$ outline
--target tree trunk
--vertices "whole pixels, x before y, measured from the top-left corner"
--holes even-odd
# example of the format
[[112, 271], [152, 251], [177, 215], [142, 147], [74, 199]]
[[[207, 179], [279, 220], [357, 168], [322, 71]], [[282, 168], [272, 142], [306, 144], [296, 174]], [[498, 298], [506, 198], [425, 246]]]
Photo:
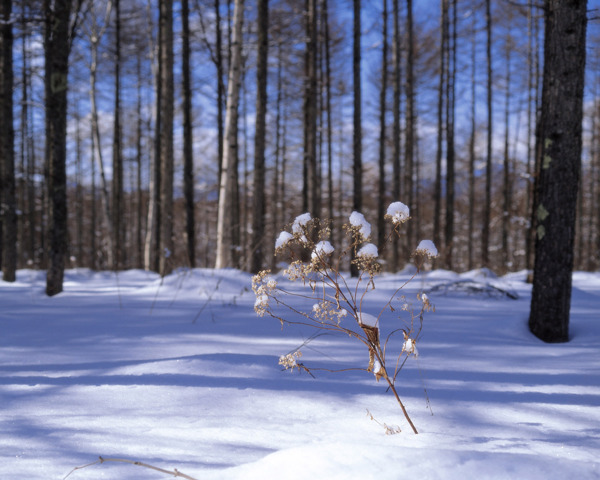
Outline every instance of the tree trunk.
[[[393, 110], [392, 145], [392, 170], [393, 174], [392, 187], [393, 201], [401, 201], [401, 180], [400, 137], [401, 83], [401, 43], [399, 23], [400, 11], [399, 0], [392, 0], [393, 32]], [[394, 272], [398, 270], [400, 258], [399, 251], [399, 240], [397, 235], [392, 236], [392, 247], [391, 270]]]
[[306, 31], [305, 74], [304, 99], [304, 168], [303, 210], [310, 212], [313, 216], [318, 217], [320, 213], [318, 209], [318, 195], [317, 152], [317, 70], [317, 0], [307, 0]]
[[468, 231], [468, 259], [467, 266], [468, 270], [473, 269], [474, 263], [474, 233], [475, 199], [475, 168], [476, 120], [476, 64], [476, 44], [477, 34], [476, 24], [477, 14], [472, 15], [472, 22], [471, 63], [471, 78], [470, 82], [471, 94], [471, 113], [470, 124], [471, 130], [469, 140], [469, 169], [468, 180], [469, 184]]
[[174, 85], [173, 70], [173, 19], [172, 0], [161, 0], [159, 4], [160, 8], [160, 21], [159, 28], [161, 32], [161, 86], [160, 105], [161, 115], [160, 128], [157, 132], [160, 138], [160, 164], [161, 168], [160, 183], [160, 250], [159, 273], [163, 276], [171, 273], [173, 266], [172, 258], [174, 249], [173, 234], [173, 189], [174, 171], [173, 148]]
[[[326, 93], [325, 106], [327, 122], [327, 168], [328, 172], [327, 179], [328, 203], [328, 217], [333, 223], [334, 217], [333, 160], [333, 138], [332, 115], [332, 108], [331, 101], [332, 97], [331, 54], [328, 5], [328, 0], [322, 0], [322, 16], [324, 45], [323, 46], [325, 62], [325, 85]], [[330, 239], [331, 243], [335, 245], [336, 241], [336, 235], [334, 232], [335, 228], [332, 228]]]
[[420, 222], [418, 215], [418, 209], [416, 204], [415, 193], [418, 187], [418, 181], [415, 182], [416, 165], [415, 156], [416, 124], [414, 102], [415, 93], [414, 70], [414, 53], [415, 49], [413, 33], [413, 4], [412, 0], [407, 0], [407, 13], [406, 22], [407, 36], [406, 71], [406, 89], [405, 93], [406, 97], [405, 128], [406, 128], [405, 139], [405, 194], [407, 202], [415, 219], [407, 224], [407, 246], [409, 251], [416, 246], [415, 236], [416, 228]]
[[[362, 177], [363, 173], [362, 162], [362, 121], [361, 106], [362, 102], [361, 97], [361, 0], [353, 0], [353, 5], [354, 9], [353, 16], [353, 116], [353, 210], [359, 212], [362, 210]], [[358, 268], [353, 261], [351, 264], [351, 275], [356, 278], [359, 273]], [[352, 261], [355, 256], [355, 252], [352, 252]]]
[[[456, 27], [457, 21], [456, 0], [452, 0], [452, 23], [450, 24], [450, 16], [447, 17], [447, 54], [446, 99], [446, 194], [445, 229], [444, 235], [445, 239], [445, 265], [448, 270], [452, 270], [454, 266], [454, 224], [455, 190], [455, 157], [454, 134], [455, 100], [456, 56]], [[452, 32], [450, 32], [450, 25], [452, 25]]]
[[268, 45], [269, 9], [268, 0], [258, 0], [258, 42], [256, 115], [254, 159], [254, 191], [253, 214], [252, 245], [251, 250], [252, 254], [251, 271], [257, 274], [262, 268], [264, 253], [263, 249], [265, 226], [265, 156], [266, 122], [267, 101]]
[[112, 246], [113, 252], [112, 256], [113, 262], [111, 266], [114, 271], [123, 268], [124, 248], [123, 196], [123, 162], [122, 145], [120, 87], [121, 81], [120, 77], [121, 57], [121, 29], [120, 0], [114, 0], [115, 18], [115, 93], [114, 115], [113, 136], [113, 148], [112, 197], [112, 233], [113, 237]]
[[182, 64], [183, 98], [183, 137], [184, 175], [184, 190], [186, 218], [187, 259], [191, 268], [196, 267], [195, 251], [196, 247], [195, 234], [194, 167], [193, 150], [191, 82], [190, 80], [190, 42], [189, 19], [189, 4], [188, 0], [182, 0], [181, 4], [182, 26]]
[[441, 0], [441, 12], [440, 25], [441, 23], [440, 66], [438, 88], [437, 121], [437, 141], [436, 160], [434, 190], [434, 211], [433, 240], [436, 245], [442, 245], [441, 237], [442, 209], [442, 166], [443, 150], [444, 128], [444, 121], [445, 89], [447, 70], [447, 58], [446, 54], [447, 48], [448, 4], [448, 0]]
[[231, 49], [232, 52], [229, 71], [226, 117], [224, 136], [224, 148], [221, 181], [220, 180], [217, 228], [217, 246], [215, 268], [224, 268], [232, 265], [232, 235], [230, 218], [232, 203], [232, 195], [236, 185], [235, 158], [237, 154], [237, 123], [242, 60], [241, 54], [244, 0], [236, 0], [234, 8], [234, 25]]
[[582, 136], [582, 109], [586, 51], [586, 0], [570, 1], [546, 0], [545, 22], [544, 65], [541, 115], [538, 141], [540, 145], [541, 163], [537, 185], [538, 202], [535, 214], [538, 222], [535, 249], [534, 275], [529, 325], [531, 332], [546, 342], [564, 342], [569, 340], [569, 315], [571, 295], [576, 206], [581, 164]]
[[387, 16], [388, 18], [387, 0], [383, 0], [382, 23], [383, 21], [382, 40], [381, 84], [380, 94], [379, 131], [379, 150], [378, 173], [378, 194], [377, 217], [377, 243], [380, 247], [383, 246], [385, 237], [385, 221], [384, 216], [386, 212], [385, 208], [386, 200], [385, 177], [385, 158], [386, 120], [387, 74], [388, 50], [388, 35]]
[[45, 152], [48, 169], [49, 226], [48, 265], [46, 288], [46, 295], [51, 296], [62, 292], [65, 264], [67, 252], [66, 139], [67, 110], [68, 62], [70, 47], [70, 30], [71, 0], [55, 0], [51, 9], [50, 0], [44, 0], [45, 22], [44, 36], [45, 70], [44, 80], [45, 90], [45, 131], [46, 139]]
[[501, 270], [503, 274], [510, 269], [511, 265], [509, 243], [511, 212], [511, 183], [510, 160], [509, 144], [510, 118], [510, 102], [511, 80], [511, 51], [513, 47], [510, 32], [507, 35], [505, 57], [506, 74], [505, 79], [506, 84], [505, 97], [504, 128], [505, 129], [504, 142], [503, 177], [503, 200], [502, 223], [502, 261]]
[[2, 93], [0, 97], [0, 221], [1, 225], [0, 252], [3, 277], [3, 281], [12, 282], [16, 281], [17, 255], [17, 223], [15, 185], [13, 110], [13, 72], [12, 63], [13, 31], [11, 18], [12, 0], [1, 0], [0, 5], [0, 19], [2, 23], [0, 27], [0, 88]]
[[482, 267], [489, 267], [490, 232], [491, 212], [491, 204], [492, 200], [491, 195], [492, 166], [493, 116], [492, 77], [492, 54], [491, 56], [492, 35], [491, 0], [486, 0], [486, 34], [487, 38], [486, 45], [487, 81], [487, 142], [486, 165], [485, 190], [484, 216], [482, 230]]

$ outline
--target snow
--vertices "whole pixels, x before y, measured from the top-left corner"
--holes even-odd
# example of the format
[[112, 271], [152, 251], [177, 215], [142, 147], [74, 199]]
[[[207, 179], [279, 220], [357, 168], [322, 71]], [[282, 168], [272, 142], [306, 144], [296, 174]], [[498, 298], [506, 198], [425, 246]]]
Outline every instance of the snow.
[[371, 226], [369, 222], [367, 222], [363, 214], [354, 210], [349, 217], [349, 221], [352, 226], [358, 228], [358, 230], [363, 239], [364, 240], [368, 239], [371, 234]]
[[377, 258], [378, 256], [378, 251], [377, 247], [373, 244], [372, 243], [368, 243], [361, 247], [357, 253], [357, 257], [363, 257], [368, 258], [366, 257]]
[[438, 257], [438, 251], [434, 244], [431, 240], [422, 240], [417, 247], [416, 250], [417, 253], [420, 253], [429, 257]]
[[[66, 271], [65, 292], [51, 298], [44, 296], [45, 273], [20, 269], [15, 283], [0, 283], [0, 479], [62, 479], [75, 468], [104, 458], [125, 458], [184, 473], [198, 479], [388, 479], [409, 478], [461, 480], [470, 478], [546, 480], [552, 478], [596, 479], [600, 477], [600, 273], [574, 273], [570, 343], [545, 345], [527, 331], [527, 316], [532, 292], [524, 271], [493, 279], [519, 295], [517, 299], [427, 294], [436, 311], [426, 313], [417, 358], [410, 356], [398, 377], [398, 391], [420, 434], [413, 435], [391, 393], [368, 372], [351, 369], [367, 367], [368, 351], [347, 336], [321, 335], [301, 326], [282, 326], [274, 318], [256, 316], [250, 275], [236, 270], [180, 270], [166, 277], [138, 270], [116, 274], [79, 269]], [[138, 466], [108, 462], [72, 472], [68, 480], [125, 479], [148, 480], [172, 477]], [[362, 310], [378, 314], [391, 294], [409, 277], [409, 273], [376, 275], [375, 287], [363, 301]], [[414, 303], [418, 293], [445, 279], [460, 278], [455, 272], [435, 271], [422, 274], [399, 293]], [[278, 360], [301, 347], [304, 355], [295, 362], [342, 372], [314, 370], [315, 379], [302, 370], [284, 371]], [[399, 315], [401, 329], [409, 312], [385, 310], [379, 321], [383, 333]], [[278, 287], [298, 294], [302, 286], [278, 277]], [[403, 432], [390, 436], [382, 426], [400, 427]], [[308, 299], [298, 296], [289, 299], [303, 309]]]
[[397, 224], [402, 223], [409, 219], [410, 215], [410, 211], [408, 206], [401, 202], [392, 202], [388, 207], [386, 214], [387, 216], [391, 217], [392, 223]]
[[296, 217], [292, 225], [292, 229], [293, 233], [298, 234], [302, 233], [303, 231], [303, 227], [305, 227], [312, 218], [310, 214], [311, 213], [305, 213]]
[[316, 259], [324, 257], [334, 252], [334, 248], [329, 241], [321, 241], [316, 244], [311, 256], [312, 259]]
[[284, 231], [282, 231], [277, 238], [275, 248], [278, 249], [286, 246], [289, 241], [293, 239], [293, 235], [288, 232]]

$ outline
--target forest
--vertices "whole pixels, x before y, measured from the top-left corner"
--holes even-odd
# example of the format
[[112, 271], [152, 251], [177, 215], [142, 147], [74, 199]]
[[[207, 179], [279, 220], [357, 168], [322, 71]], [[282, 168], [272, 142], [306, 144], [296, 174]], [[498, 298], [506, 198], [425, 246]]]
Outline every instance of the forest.
[[[409, 205], [412, 219], [400, 241], [381, 258], [386, 271], [400, 271], [421, 238], [432, 239], [440, 252], [436, 267], [459, 271], [485, 266], [500, 273], [532, 268], [536, 227], [535, 179], [544, 162], [538, 133], [544, 62], [544, 3], [532, 0], [304, 0], [14, 0], [2, 0], [1, 119], [2, 265], [5, 281], [18, 268], [46, 269], [61, 281], [63, 268], [86, 267], [95, 270], [146, 269], [166, 274], [179, 267], [230, 267], [250, 271], [276, 266], [275, 238], [298, 215], [305, 212], [330, 221], [332, 242], [343, 242], [342, 228], [352, 211], [361, 211], [373, 225], [373, 240], [381, 243], [386, 236], [385, 207], [397, 200]], [[600, 41], [597, 9], [588, 4], [581, 166], [575, 221], [574, 267], [592, 271], [600, 267]]]

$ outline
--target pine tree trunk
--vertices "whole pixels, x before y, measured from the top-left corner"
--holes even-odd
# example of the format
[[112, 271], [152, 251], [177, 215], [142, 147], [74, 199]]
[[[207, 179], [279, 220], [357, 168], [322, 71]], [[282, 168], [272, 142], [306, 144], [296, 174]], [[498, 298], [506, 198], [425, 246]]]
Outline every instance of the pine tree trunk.
[[160, 183], [160, 250], [159, 273], [163, 276], [171, 273], [173, 266], [172, 256], [174, 252], [173, 231], [173, 192], [174, 170], [173, 146], [174, 89], [173, 66], [173, 19], [172, 0], [163, 0], [159, 1], [160, 9], [160, 22], [159, 27], [162, 32], [161, 37], [162, 46], [161, 51], [161, 86], [162, 92], [160, 98], [161, 119], [158, 134], [160, 138], [160, 164], [161, 168]]
[[440, 34], [441, 38], [439, 55], [440, 57], [440, 66], [438, 86], [437, 121], [437, 143], [435, 169], [434, 197], [433, 242], [437, 245], [442, 245], [441, 237], [442, 233], [442, 160], [443, 156], [444, 122], [445, 89], [447, 70], [447, 32], [448, 0], [441, 0]]
[[490, 262], [489, 258], [490, 240], [491, 205], [492, 155], [493, 127], [492, 70], [492, 57], [491, 53], [492, 41], [492, 33], [491, 0], [486, 0], [486, 33], [487, 37], [486, 46], [487, 78], [487, 119], [488, 123], [487, 128], [486, 176], [485, 177], [485, 196], [484, 213], [482, 231], [482, 257], [481, 259], [482, 267], [490, 267]]
[[[400, 87], [401, 83], [401, 39], [399, 22], [400, 12], [399, 0], [392, 0], [393, 34], [393, 113], [392, 140], [392, 170], [393, 174], [392, 185], [392, 189], [393, 201], [402, 201], [401, 196], [401, 179], [400, 130], [401, 91]], [[391, 270], [394, 272], [398, 270], [400, 258], [399, 251], [399, 240], [397, 235], [392, 236], [392, 247]]]
[[413, 4], [412, 0], [407, 0], [407, 16], [406, 21], [407, 39], [406, 68], [406, 99], [405, 126], [406, 130], [405, 139], [405, 189], [406, 203], [410, 207], [413, 218], [407, 225], [407, 253], [411, 251], [417, 244], [415, 240], [415, 234], [418, 229], [420, 221], [418, 214], [418, 208], [415, 194], [418, 187], [418, 181], [415, 181], [416, 168], [415, 155], [416, 124], [414, 102], [415, 93], [414, 70], [414, 53], [415, 49], [413, 31]]
[[385, 155], [386, 151], [385, 147], [386, 131], [386, 108], [387, 86], [388, 40], [388, 34], [387, 19], [388, 15], [387, 0], [383, 0], [382, 23], [383, 21], [382, 40], [382, 50], [381, 75], [379, 123], [379, 149], [378, 172], [377, 233], [377, 244], [381, 246], [384, 244], [385, 234], [385, 221], [384, 216], [386, 212], [385, 208], [386, 200], [385, 177]]
[[582, 112], [586, 49], [586, 0], [571, 1], [547, 0], [545, 15], [544, 65], [541, 115], [538, 141], [540, 145], [541, 167], [536, 188], [538, 198], [536, 212], [537, 222], [533, 287], [529, 323], [530, 331], [546, 342], [564, 342], [569, 340], [569, 316], [571, 296], [576, 207], [581, 165], [582, 137]]
[[15, 183], [13, 111], [13, 74], [12, 63], [13, 31], [11, 19], [12, 0], [1, 0], [0, 5], [0, 19], [2, 23], [0, 27], [0, 87], [1, 91], [0, 100], [0, 221], [2, 225], [0, 243], [0, 262], [2, 266], [3, 280], [9, 282], [16, 281], [17, 255], [17, 225]]
[[71, 0], [55, 0], [51, 9], [49, 0], [44, 1], [45, 20], [44, 39], [45, 63], [45, 129], [46, 141], [45, 152], [48, 168], [49, 232], [48, 259], [49, 263], [47, 272], [46, 295], [51, 296], [62, 292], [67, 249], [66, 139], [68, 70], [68, 61], [70, 46], [69, 32], [71, 9]]
[[113, 164], [112, 183], [112, 231], [113, 239], [112, 243], [113, 255], [113, 262], [111, 266], [114, 271], [123, 268], [124, 248], [123, 242], [124, 237], [123, 206], [123, 167], [121, 117], [120, 90], [121, 80], [120, 76], [121, 60], [121, 29], [120, 0], [113, 0], [115, 12], [115, 93], [113, 136], [113, 156], [112, 160]]
[[303, 207], [304, 211], [310, 212], [314, 216], [320, 216], [317, 208], [318, 202], [317, 147], [317, 100], [318, 96], [317, 87], [317, 0], [307, 0], [306, 31], [305, 74], [304, 99], [304, 140]]
[[[362, 125], [361, 62], [361, 0], [353, 0], [354, 13], [353, 16], [353, 210], [359, 212], [362, 210], [362, 177], [363, 173], [362, 160]], [[353, 277], [357, 277], [359, 273], [356, 263], [352, 262], [350, 270]], [[352, 252], [352, 260], [354, 260], [355, 252]]]
[[215, 268], [232, 267], [232, 232], [230, 219], [234, 189], [237, 188], [236, 173], [235, 169], [236, 163], [235, 159], [237, 154], [237, 125], [242, 61], [241, 52], [244, 0], [236, 0], [234, 8], [234, 24], [231, 48], [231, 58], [229, 72], [226, 116], [224, 136], [224, 147], [222, 171], [219, 193], [219, 198], [217, 228], [217, 246]]
[[268, 46], [269, 9], [268, 0], [258, 0], [258, 42], [257, 75], [256, 122], [254, 157], [254, 196], [253, 209], [252, 250], [251, 271], [257, 274], [262, 268], [264, 253], [263, 249], [265, 226], [265, 157], [266, 123], [267, 100]]
[[193, 151], [192, 108], [190, 70], [190, 42], [189, 19], [189, 4], [188, 0], [182, 0], [181, 4], [182, 26], [182, 64], [183, 98], [183, 137], [184, 175], [184, 190], [186, 217], [186, 223], [187, 257], [190, 267], [194, 268], [196, 264], [195, 253], [196, 246], [195, 235], [194, 166]]

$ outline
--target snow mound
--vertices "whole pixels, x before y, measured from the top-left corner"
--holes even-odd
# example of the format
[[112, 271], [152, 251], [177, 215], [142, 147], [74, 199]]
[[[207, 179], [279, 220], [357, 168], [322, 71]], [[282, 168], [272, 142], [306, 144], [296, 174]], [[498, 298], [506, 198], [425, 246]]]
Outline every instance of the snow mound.
[[491, 298], [506, 298], [516, 300], [519, 298], [518, 294], [499, 282], [483, 282], [467, 279], [463, 280], [458, 280], [440, 283], [429, 288], [428, 292], [433, 293], [452, 296], [457, 295], [480, 296]]

